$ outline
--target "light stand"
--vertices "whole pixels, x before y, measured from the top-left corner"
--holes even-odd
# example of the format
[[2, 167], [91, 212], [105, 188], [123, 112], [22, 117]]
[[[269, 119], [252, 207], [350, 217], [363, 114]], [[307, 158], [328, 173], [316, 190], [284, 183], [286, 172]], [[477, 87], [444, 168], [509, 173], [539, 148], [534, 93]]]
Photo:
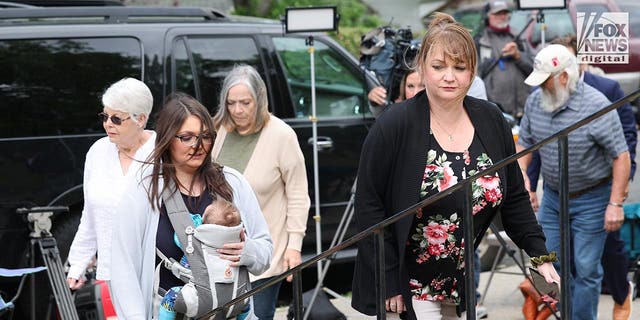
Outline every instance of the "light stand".
[[[286, 33], [335, 31], [337, 28], [338, 17], [335, 6], [321, 7], [287, 8], [284, 21]], [[314, 202], [315, 214], [314, 216], [316, 232], [316, 248], [317, 254], [322, 253], [321, 221], [320, 208], [319, 174], [317, 128], [316, 99], [315, 74], [314, 45], [314, 39], [312, 35], [309, 35], [304, 43], [309, 46], [310, 66], [311, 102], [312, 113], [309, 118], [312, 123], [314, 188]], [[316, 287], [322, 287], [323, 275], [322, 261], [317, 262], [318, 283]], [[312, 305], [318, 292], [316, 290], [308, 307], [306, 309], [304, 319], [308, 317]]]
[[[337, 29], [337, 23], [338, 19], [335, 6], [321, 7], [287, 8], [284, 21], [286, 33], [311, 32], [334, 31]], [[317, 255], [322, 252], [320, 201], [318, 162], [317, 120], [316, 111], [315, 63], [314, 56], [314, 40], [312, 35], [308, 35], [305, 44], [309, 47], [308, 51], [310, 56], [310, 74], [312, 114], [309, 118], [312, 123], [312, 129], [314, 176], [314, 201], [315, 213], [314, 217], [316, 230], [316, 245]], [[322, 262], [318, 261], [317, 271], [319, 280], [321, 276]]]
[[543, 10], [539, 10], [536, 17], [536, 21], [541, 24], [540, 30], [541, 34], [541, 48], [544, 48], [546, 45], [545, 32], [547, 27], [545, 23], [544, 13]]
[[517, 0], [517, 6], [519, 10], [538, 10], [537, 17], [537, 23], [541, 23], [541, 48], [544, 48], [546, 44], [545, 33], [546, 29], [546, 25], [544, 22], [544, 15], [543, 10], [550, 9], [565, 9], [567, 8], [566, 4], [567, 0]]
[[[313, 36], [309, 36], [304, 43], [309, 47], [308, 51], [310, 56], [310, 73], [312, 114], [310, 118], [312, 125], [313, 153], [313, 161], [314, 165], [313, 169], [314, 173], [314, 203], [315, 213], [314, 217], [316, 230], [316, 253], [321, 254], [322, 250], [320, 203], [319, 176], [318, 154], [317, 131], [316, 97], [315, 82], [315, 68]], [[318, 279], [320, 280], [322, 275], [322, 263], [319, 259], [317, 266]]]

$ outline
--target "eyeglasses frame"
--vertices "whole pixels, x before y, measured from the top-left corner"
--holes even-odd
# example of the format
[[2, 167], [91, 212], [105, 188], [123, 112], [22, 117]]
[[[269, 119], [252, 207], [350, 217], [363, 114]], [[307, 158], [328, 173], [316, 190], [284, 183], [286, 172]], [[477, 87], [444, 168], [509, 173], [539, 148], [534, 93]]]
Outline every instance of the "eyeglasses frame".
[[[214, 138], [215, 140], [215, 135], [213, 135], [209, 133], [202, 133], [198, 135], [189, 134], [177, 135], [173, 137], [179, 140], [182, 145], [189, 147], [193, 147], [197, 145], [199, 141], [204, 145], [208, 145], [213, 144]], [[194, 142], [190, 144], [187, 144], [187, 142], [183, 141], [183, 138], [188, 136], [196, 138]], [[208, 143], [203, 140], [203, 136], [205, 136], [205, 135], [210, 137], [210, 141]]]
[[[130, 115], [126, 118], [122, 118], [114, 114], [115, 115], [109, 115], [109, 114], [105, 112], [101, 112], [97, 114], [99, 118], [103, 123], [106, 123], [109, 119], [113, 125], [120, 126], [125, 121], [131, 119], [131, 115]], [[116, 119], [118, 120], [113, 120]]]

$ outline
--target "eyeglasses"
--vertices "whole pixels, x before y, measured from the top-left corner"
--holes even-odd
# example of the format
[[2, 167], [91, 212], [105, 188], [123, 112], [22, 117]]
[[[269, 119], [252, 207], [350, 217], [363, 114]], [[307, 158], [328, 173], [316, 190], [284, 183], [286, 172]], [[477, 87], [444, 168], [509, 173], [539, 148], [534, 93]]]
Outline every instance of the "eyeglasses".
[[121, 118], [116, 115], [109, 116], [107, 113], [103, 112], [102, 112], [98, 114], [98, 117], [103, 123], [110, 119], [113, 124], [116, 125], [121, 125], [123, 121], [127, 120], [131, 118], [131, 116], [128, 117], [123, 119], [124, 118]]
[[176, 135], [175, 138], [177, 138], [183, 145], [191, 147], [195, 146], [197, 144], [198, 140], [202, 141], [203, 144], [209, 145], [213, 143], [213, 139], [212, 135], [208, 134], [195, 135], [189, 134], [186, 134], [182, 135]]

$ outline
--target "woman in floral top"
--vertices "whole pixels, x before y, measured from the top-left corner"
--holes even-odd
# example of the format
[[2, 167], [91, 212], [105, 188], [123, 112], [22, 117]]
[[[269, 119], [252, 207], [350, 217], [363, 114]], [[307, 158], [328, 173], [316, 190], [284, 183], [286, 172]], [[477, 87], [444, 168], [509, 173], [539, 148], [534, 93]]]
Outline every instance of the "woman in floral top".
[[[355, 215], [357, 227], [363, 230], [481, 171], [515, 153], [511, 132], [500, 112], [493, 104], [466, 96], [476, 70], [476, 52], [470, 33], [448, 15], [439, 13], [434, 16], [423, 41], [416, 63], [427, 91], [384, 111], [371, 130], [363, 146], [356, 190]], [[417, 211], [414, 215], [403, 218], [385, 231], [385, 309], [391, 312], [407, 311], [408, 319], [458, 319], [464, 315], [464, 283], [463, 192], [455, 192], [434, 204]], [[512, 240], [532, 257], [547, 255], [544, 235], [533, 213], [518, 164], [514, 162], [493, 174], [478, 178], [472, 188], [473, 193], [474, 239], [481, 239], [499, 208], [505, 229]], [[359, 242], [353, 284], [352, 307], [371, 316], [376, 313], [376, 287], [373, 278], [376, 255], [372, 236]], [[560, 280], [550, 261], [536, 267], [549, 282]]]

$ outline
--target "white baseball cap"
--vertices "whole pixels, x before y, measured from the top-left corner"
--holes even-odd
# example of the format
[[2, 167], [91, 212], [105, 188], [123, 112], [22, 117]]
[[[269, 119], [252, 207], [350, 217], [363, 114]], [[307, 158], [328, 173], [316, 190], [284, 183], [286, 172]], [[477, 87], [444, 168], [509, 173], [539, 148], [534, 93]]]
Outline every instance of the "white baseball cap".
[[551, 76], [560, 72], [571, 65], [576, 63], [575, 57], [565, 46], [557, 44], [551, 44], [540, 51], [536, 56], [534, 60], [534, 67], [532, 73], [523, 81], [530, 86], [539, 86]]
[[494, 14], [503, 11], [511, 11], [511, 9], [507, 1], [503, 0], [495, 0], [493, 1], [489, 1], [489, 13]]

